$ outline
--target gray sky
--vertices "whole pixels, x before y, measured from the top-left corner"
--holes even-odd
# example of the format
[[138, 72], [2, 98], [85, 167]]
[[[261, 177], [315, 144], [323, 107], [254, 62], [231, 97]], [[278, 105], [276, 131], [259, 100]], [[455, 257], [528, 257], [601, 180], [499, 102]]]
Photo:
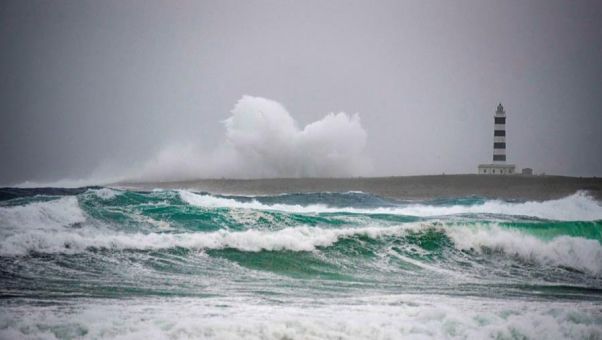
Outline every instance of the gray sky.
[[493, 113], [500, 100], [508, 112], [508, 160], [520, 168], [530, 166], [537, 172], [570, 175], [602, 175], [602, 4], [596, 1], [151, 1], [4, 1], [0, 5], [0, 184], [85, 177], [107, 163], [115, 171], [149, 159], [167, 145], [192, 142], [210, 150], [224, 141], [223, 121], [243, 94], [268, 98], [283, 104], [301, 127], [318, 120], [330, 112], [358, 113], [368, 138], [365, 152], [373, 164], [372, 175], [399, 175], [476, 172], [476, 165], [491, 160]]

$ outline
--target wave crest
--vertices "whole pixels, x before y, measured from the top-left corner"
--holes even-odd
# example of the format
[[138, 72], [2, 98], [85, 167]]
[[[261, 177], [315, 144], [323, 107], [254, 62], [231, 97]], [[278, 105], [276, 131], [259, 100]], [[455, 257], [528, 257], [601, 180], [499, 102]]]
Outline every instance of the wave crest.
[[[506, 229], [496, 226], [480, 225], [476, 226], [454, 225], [444, 225], [428, 223], [409, 223], [404, 225], [342, 228], [327, 228], [302, 226], [285, 228], [278, 230], [259, 230], [231, 231], [172, 233], [128, 233], [105, 230], [88, 226], [83, 228], [64, 228], [60, 230], [24, 230], [5, 237], [0, 243], [0, 255], [5, 256], [25, 255], [31, 252], [50, 253], [77, 253], [92, 249], [129, 250], [157, 250], [177, 247], [196, 250], [225, 249], [229, 248], [247, 252], [272, 251], [283, 251], [308, 252], [331, 246], [342, 239], [361, 236], [376, 239], [384, 237], [404, 237], [410, 233], [422, 233], [429, 230], [434, 230], [450, 238], [455, 249], [482, 252], [489, 249], [527, 261], [545, 265], [567, 267], [597, 275], [602, 274], [602, 245], [597, 241], [579, 237], [559, 236], [546, 241], [519, 231]], [[402, 242], [413, 242], [406, 239]], [[420, 247], [417, 243], [411, 246]]]
[[197, 194], [180, 189], [179, 194], [182, 200], [192, 205], [205, 208], [234, 208], [281, 211], [295, 213], [331, 213], [386, 214], [431, 217], [464, 214], [494, 214], [516, 216], [526, 216], [554, 220], [577, 221], [593, 221], [602, 220], [602, 206], [584, 192], [579, 192], [565, 198], [540, 202], [532, 201], [520, 203], [513, 203], [496, 200], [489, 200], [481, 204], [465, 205], [442, 205], [412, 204], [400, 205], [396, 207], [359, 208], [343, 207], [332, 207], [322, 204], [301, 205], [297, 204], [264, 204], [255, 199], [244, 202], [231, 198], [218, 197], [207, 194]]
[[374, 238], [386, 235], [394, 235], [402, 233], [408, 227], [376, 227], [329, 229], [303, 226], [280, 229], [276, 231], [260, 230], [249, 230], [236, 232], [221, 230], [216, 232], [196, 233], [109, 233], [89, 228], [57, 232], [53, 230], [52, 235], [38, 230], [29, 232], [15, 234], [0, 242], [0, 254], [5, 256], [16, 255], [24, 255], [30, 252], [55, 253], [75, 253], [84, 251], [89, 248], [123, 250], [127, 249], [136, 250], [152, 250], [178, 247], [190, 249], [221, 249], [230, 248], [249, 252], [286, 250], [295, 251], [313, 251], [320, 247], [330, 246], [341, 238], [359, 235], [363, 235]]
[[446, 228], [446, 233], [454, 243], [455, 247], [460, 250], [473, 250], [481, 253], [487, 249], [498, 251], [510, 256], [516, 256], [526, 261], [534, 262], [545, 265], [568, 267], [598, 275], [602, 274], [602, 246], [599, 241], [579, 237], [559, 236], [549, 240], [543, 240], [519, 231], [502, 228], [497, 226], [487, 227], [481, 225], [477, 228], [465, 227], [456, 227]]
[[51, 229], [55, 230], [65, 226], [71, 225], [84, 222], [86, 217], [84, 213], [80, 208], [76, 196], [69, 196], [47, 201], [34, 202], [24, 205], [4, 207], [0, 207], [0, 233], [4, 234], [18, 230], [42, 229], [47, 230]]

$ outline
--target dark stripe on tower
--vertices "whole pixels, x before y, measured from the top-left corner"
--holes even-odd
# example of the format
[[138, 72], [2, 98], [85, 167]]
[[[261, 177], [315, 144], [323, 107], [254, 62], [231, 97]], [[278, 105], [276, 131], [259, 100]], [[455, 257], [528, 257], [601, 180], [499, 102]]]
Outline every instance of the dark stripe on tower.
[[505, 136], [505, 130], [494, 130], [494, 136]]
[[506, 118], [504, 117], [495, 117], [495, 124], [505, 124]]
[[506, 156], [504, 155], [493, 155], [493, 161], [506, 161]]
[[500, 142], [495, 142], [494, 145], [494, 149], [505, 149], [506, 147], [506, 143]]

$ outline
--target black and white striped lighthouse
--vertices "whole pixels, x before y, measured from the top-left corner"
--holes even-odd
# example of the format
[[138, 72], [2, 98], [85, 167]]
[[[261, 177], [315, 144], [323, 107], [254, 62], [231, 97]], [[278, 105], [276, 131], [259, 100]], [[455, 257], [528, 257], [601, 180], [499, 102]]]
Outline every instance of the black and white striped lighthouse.
[[494, 130], [493, 153], [493, 162], [489, 164], [480, 164], [478, 167], [478, 173], [486, 175], [510, 175], [515, 174], [515, 165], [511, 164], [506, 164], [506, 113], [501, 103], [500, 102], [494, 115]]
[[499, 103], [496, 111], [494, 117], [494, 129], [493, 162], [496, 163], [505, 163], [506, 159], [506, 114], [503, 107], [501, 103]]

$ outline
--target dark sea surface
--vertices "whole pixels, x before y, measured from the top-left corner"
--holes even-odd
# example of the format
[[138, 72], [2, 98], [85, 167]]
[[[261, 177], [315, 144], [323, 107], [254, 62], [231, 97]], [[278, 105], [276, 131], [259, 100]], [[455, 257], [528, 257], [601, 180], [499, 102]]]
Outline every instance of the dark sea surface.
[[396, 195], [384, 195], [358, 191], [339, 192], [321, 191], [252, 195], [212, 194], [194, 189], [142, 188], [119, 189], [99, 187], [72, 189], [0, 189], [0, 339], [137, 338], [360, 339], [436, 338], [481, 339], [602, 339], [602, 206], [595, 193], [580, 191], [542, 197], [491, 197], [487, 195]]

